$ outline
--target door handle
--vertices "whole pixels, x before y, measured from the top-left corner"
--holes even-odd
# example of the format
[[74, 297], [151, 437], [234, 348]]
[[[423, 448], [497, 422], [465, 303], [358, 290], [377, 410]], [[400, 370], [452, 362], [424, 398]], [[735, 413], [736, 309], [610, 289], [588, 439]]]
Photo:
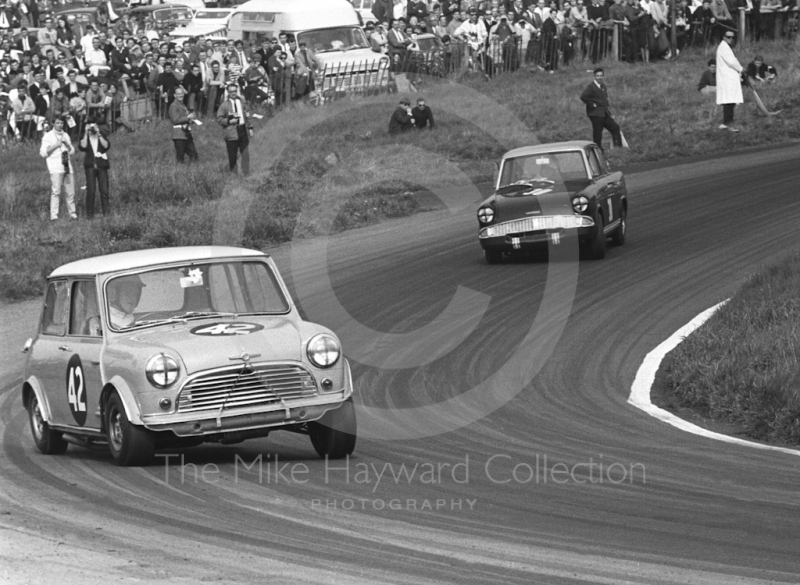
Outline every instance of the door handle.
[[58, 346], [58, 349], [62, 351], [70, 351], [69, 347], [65, 345], [60, 345], [62, 346]]

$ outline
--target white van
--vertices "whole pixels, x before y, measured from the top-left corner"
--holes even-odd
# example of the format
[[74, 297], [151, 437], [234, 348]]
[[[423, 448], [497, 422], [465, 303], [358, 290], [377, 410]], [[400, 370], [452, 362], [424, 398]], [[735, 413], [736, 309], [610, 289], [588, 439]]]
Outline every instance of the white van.
[[228, 27], [228, 38], [248, 42], [258, 47], [263, 39], [270, 39], [282, 33], [296, 37], [298, 44], [305, 41], [319, 67], [316, 77], [317, 91], [358, 92], [386, 87], [389, 81], [388, 58], [384, 55], [372, 51], [352, 4], [347, 0], [250, 0], [240, 6], [231, 18]]

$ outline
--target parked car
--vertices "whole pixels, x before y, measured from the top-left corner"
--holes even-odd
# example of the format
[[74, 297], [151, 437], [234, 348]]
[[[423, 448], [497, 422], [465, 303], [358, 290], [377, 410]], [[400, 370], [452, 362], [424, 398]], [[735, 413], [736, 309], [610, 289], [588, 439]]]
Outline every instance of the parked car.
[[371, 22], [375, 24], [376, 18], [372, 12], [374, 0], [350, 0], [364, 25]]
[[43, 454], [63, 454], [70, 443], [88, 447], [107, 445], [116, 463], [122, 466], [148, 464], [157, 448], [195, 446], [205, 442], [233, 444], [281, 429], [307, 434], [317, 454], [337, 459], [353, 453], [357, 432], [350, 368], [334, 332], [301, 319], [273, 260], [259, 251], [222, 247], [188, 247], [127, 252], [81, 260], [59, 267], [48, 276], [38, 335], [27, 341], [22, 351], [27, 354], [22, 394], [36, 448]]
[[[86, 7], [69, 8], [55, 11], [54, 15], [56, 19], [62, 18], [71, 23], [73, 22], [81, 22], [94, 25], [98, 22], [98, 16], [101, 11], [99, 7], [95, 6], [84, 6]], [[124, 8], [119, 7], [115, 7], [115, 10], [118, 10], [120, 15], [125, 12]]]
[[222, 38], [227, 36], [228, 24], [232, 15], [236, 9], [234, 8], [205, 8], [195, 12], [191, 21], [187, 26], [176, 29], [171, 32], [170, 36], [176, 38], [182, 38], [197, 37], [202, 35], [207, 37]]
[[413, 43], [409, 47], [408, 54], [410, 62], [417, 72], [435, 76], [442, 76], [446, 73], [444, 59], [444, 46], [440, 38], [434, 34], [428, 33], [424, 33], [416, 36]]
[[161, 4], [163, 5], [140, 6], [130, 10], [131, 18], [137, 22], [140, 26], [144, 25], [145, 21], [148, 17], [152, 18], [156, 24], [164, 27], [170, 30], [175, 28], [188, 25], [191, 21], [194, 14], [191, 8], [187, 6], [174, 4]]
[[558, 245], [565, 236], [577, 236], [584, 253], [592, 259], [602, 259], [605, 255], [608, 236], [617, 246], [625, 243], [627, 226], [628, 200], [625, 180], [621, 171], [612, 172], [602, 150], [593, 142], [575, 141], [523, 147], [510, 151], [502, 157], [494, 193], [480, 205], [478, 210], [479, 240], [488, 262], [492, 264], [500, 262], [505, 254], [526, 250], [549, 243]]

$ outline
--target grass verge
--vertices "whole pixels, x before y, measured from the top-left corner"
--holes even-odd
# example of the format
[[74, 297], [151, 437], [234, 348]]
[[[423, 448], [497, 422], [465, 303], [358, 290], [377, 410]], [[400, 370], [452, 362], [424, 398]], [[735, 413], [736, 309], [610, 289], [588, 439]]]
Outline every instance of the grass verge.
[[[226, 214], [246, 214], [243, 227], [222, 240], [260, 249], [296, 238], [343, 230], [420, 211], [420, 204], [407, 192], [491, 180], [495, 163], [507, 148], [529, 144], [532, 136], [542, 142], [591, 138], [591, 129], [578, 96], [591, 78], [587, 63], [575, 63], [550, 76], [523, 70], [486, 82], [482, 77], [462, 78], [459, 85], [430, 82], [423, 93], [436, 114], [436, 131], [389, 136], [386, 129], [393, 105], [361, 98], [320, 108], [295, 106], [278, 119], [265, 120], [266, 130], [252, 143], [251, 158], [255, 167], [277, 144], [284, 148], [277, 163], [245, 180], [230, 183], [221, 129], [211, 120], [194, 134], [201, 163], [179, 167], [175, 162], [168, 122], [145, 125], [135, 133], [113, 135], [111, 155], [111, 217], [92, 221], [48, 222], [49, 178], [36, 144], [27, 145], [3, 152], [0, 179], [0, 299], [20, 299], [40, 294], [43, 277], [60, 264], [83, 257], [133, 249], [219, 242], [218, 219]], [[606, 63], [606, 75], [613, 107], [631, 148], [608, 151], [613, 165], [727, 152], [737, 148], [795, 140], [800, 134], [797, 52], [793, 45], [777, 42], [750, 47], [779, 69], [779, 82], [759, 91], [768, 108], [785, 110], [779, 117], [758, 117], [748, 89], [744, 106], [737, 107], [738, 135], [716, 130], [721, 114], [710, 99], [699, 95], [695, 86], [708, 57], [700, 51], [685, 51], [677, 61], [643, 64]], [[79, 212], [82, 217], [83, 178], [79, 155], [76, 160]], [[463, 88], [476, 91], [488, 98], [488, 105], [478, 105]], [[294, 129], [301, 121], [313, 129], [301, 134]], [[224, 195], [230, 187], [242, 192], [230, 200]], [[739, 54], [745, 64], [753, 55]], [[505, 107], [513, 116], [502, 115]]]
[[665, 369], [665, 379], [680, 407], [688, 407], [705, 417], [739, 426], [750, 438], [781, 444], [800, 445], [800, 299], [796, 296], [800, 285], [800, 255], [796, 255], [759, 271], [722, 307], [699, 329], [682, 342], [672, 353]]

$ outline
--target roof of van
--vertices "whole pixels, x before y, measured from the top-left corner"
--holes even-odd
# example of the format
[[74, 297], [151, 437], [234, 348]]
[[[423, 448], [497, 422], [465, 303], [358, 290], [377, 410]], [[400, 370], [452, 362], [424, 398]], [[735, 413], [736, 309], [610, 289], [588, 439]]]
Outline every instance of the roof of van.
[[[347, 0], [250, 0], [239, 6], [238, 13], [259, 12], [291, 13], [295, 15], [306, 14], [315, 21], [319, 20], [323, 21], [334, 13], [341, 11], [343, 18], [352, 15], [353, 21], [358, 24], [357, 16], [352, 4]], [[340, 23], [329, 23], [328, 26], [342, 25]], [[322, 28], [322, 25], [303, 28]], [[325, 18], [321, 18], [324, 13]]]

